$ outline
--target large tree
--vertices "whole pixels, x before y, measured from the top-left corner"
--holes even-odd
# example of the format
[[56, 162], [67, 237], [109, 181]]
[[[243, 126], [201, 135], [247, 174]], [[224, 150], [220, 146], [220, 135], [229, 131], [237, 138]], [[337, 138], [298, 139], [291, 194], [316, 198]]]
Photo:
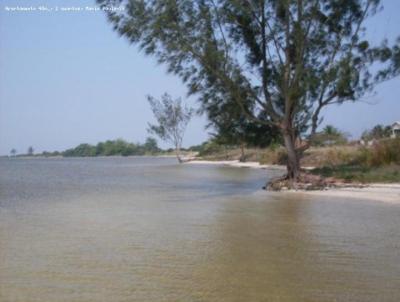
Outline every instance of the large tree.
[[160, 62], [167, 65], [169, 71], [181, 77], [188, 86], [191, 93], [198, 94], [203, 108], [207, 109], [209, 105], [229, 99], [235, 101], [247, 118], [258, 123], [280, 127], [287, 153], [287, 176], [292, 184], [300, 177], [300, 159], [310, 140], [303, 140], [314, 135], [319, 124], [321, 110], [328, 105], [358, 100], [378, 84], [399, 74], [400, 54], [399, 39], [394, 46], [385, 41], [374, 46], [366, 38], [365, 21], [380, 10], [380, 0], [200, 0], [196, 1], [180, 0], [97, 0], [101, 6], [123, 5], [125, 10], [107, 10], [108, 18], [117, 32], [144, 50], [146, 54], [155, 56]]

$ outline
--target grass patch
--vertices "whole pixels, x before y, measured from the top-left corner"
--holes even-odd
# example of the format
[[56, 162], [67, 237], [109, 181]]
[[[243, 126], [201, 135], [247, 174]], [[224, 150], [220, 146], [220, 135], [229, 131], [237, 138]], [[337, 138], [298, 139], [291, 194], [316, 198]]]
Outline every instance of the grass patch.
[[319, 175], [325, 177], [332, 177], [345, 180], [345, 181], [350, 182], [372, 183], [376, 182], [383, 183], [393, 183], [400, 182], [400, 165], [391, 165], [379, 167], [373, 167], [357, 165], [339, 165], [334, 167], [325, 167], [313, 169], [311, 173], [315, 175]]

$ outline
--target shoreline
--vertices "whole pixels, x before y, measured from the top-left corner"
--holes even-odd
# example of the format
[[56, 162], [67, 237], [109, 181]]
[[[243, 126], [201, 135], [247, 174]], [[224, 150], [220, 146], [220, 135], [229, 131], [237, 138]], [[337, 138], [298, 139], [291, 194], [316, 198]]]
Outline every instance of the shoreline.
[[[279, 192], [283, 194], [302, 194], [312, 196], [347, 198], [372, 201], [381, 202], [392, 204], [400, 204], [400, 183], [369, 183], [362, 187], [356, 185], [352, 186], [349, 183], [349, 186], [334, 188], [327, 188], [323, 190], [286, 190]], [[264, 169], [269, 169], [285, 171], [286, 170], [286, 166], [276, 165], [261, 165], [257, 162], [239, 162], [238, 160], [228, 161], [218, 161], [196, 160], [192, 160], [184, 163], [185, 164], [191, 164], [218, 165], [243, 168]]]
[[381, 202], [391, 204], [395, 204], [400, 205], [400, 184], [398, 183], [389, 184], [377, 183], [370, 183], [363, 187], [356, 187], [328, 188], [324, 190], [289, 190], [281, 192], [287, 194], [302, 194], [310, 196], [321, 197], [327, 197], [356, 199], [366, 201], [370, 201]]
[[235, 167], [244, 168], [267, 169], [282, 170], [286, 170], [286, 167], [282, 165], [269, 165], [261, 164], [257, 162], [241, 162], [238, 160], [215, 161], [203, 160], [189, 160], [184, 162], [184, 164], [193, 164], [218, 165]]

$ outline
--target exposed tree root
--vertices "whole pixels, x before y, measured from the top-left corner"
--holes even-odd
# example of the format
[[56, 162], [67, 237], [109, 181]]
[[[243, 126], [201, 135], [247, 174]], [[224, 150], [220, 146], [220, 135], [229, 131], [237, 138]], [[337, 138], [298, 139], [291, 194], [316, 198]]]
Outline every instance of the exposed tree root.
[[324, 190], [330, 188], [355, 187], [363, 187], [367, 186], [360, 183], [350, 183], [343, 180], [334, 178], [332, 177], [326, 178], [316, 175], [315, 175], [302, 171], [297, 179], [289, 179], [287, 175], [272, 179], [273, 180], [269, 181], [263, 189], [271, 191], [291, 190]]

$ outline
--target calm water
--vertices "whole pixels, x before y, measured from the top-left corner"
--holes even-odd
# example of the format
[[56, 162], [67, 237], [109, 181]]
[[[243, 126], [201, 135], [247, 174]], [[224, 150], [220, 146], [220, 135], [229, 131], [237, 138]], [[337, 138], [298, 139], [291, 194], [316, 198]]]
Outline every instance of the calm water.
[[0, 301], [77, 301], [340, 301], [400, 301], [400, 206], [368, 201], [324, 199], [264, 192], [259, 189], [273, 172], [258, 170], [211, 166], [178, 165], [171, 159], [131, 158], [94, 159], [0, 160]]

